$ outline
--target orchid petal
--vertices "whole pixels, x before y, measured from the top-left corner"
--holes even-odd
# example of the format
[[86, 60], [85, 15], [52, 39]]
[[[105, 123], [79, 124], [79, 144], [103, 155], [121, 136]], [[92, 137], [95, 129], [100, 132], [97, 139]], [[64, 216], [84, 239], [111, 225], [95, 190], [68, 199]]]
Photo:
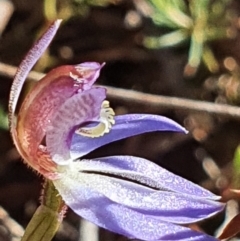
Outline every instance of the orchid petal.
[[60, 25], [61, 21], [62, 20], [56, 20], [48, 29], [44, 34], [41, 39], [38, 40], [31, 49], [23, 60], [19, 66], [11, 87], [9, 103], [9, 115], [10, 129], [14, 128], [15, 123], [12, 123], [13, 121], [16, 108], [19, 96], [26, 78], [32, 68], [37, 61], [49, 45], [57, 31]]
[[90, 138], [75, 134], [73, 136], [71, 147], [71, 156], [74, 158], [78, 158], [85, 155], [94, 150], [102, 146], [112, 142], [132, 136], [144, 133], [156, 131], [166, 131], [187, 132], [184, 128], [172, 120], [162, 116], [142, 114], [127, 114], [129, 115], [115, 116], [115, 123], [112, 128], [110, 132], [99, 138]]
[[188, 195], [196, 196], [200, 198], [206, 198], [216, 200], [220, 197], [203, 188], [181, 177], [176, 175], [161, 167], [145, 159], [137, 157], [131, 156], [111, 156], [90, 160], [83, 160], [78, 162], [79, 167], [82, 171], [89, 172], [94, 172], [110, 174], [133, 180], [151, 187], [156, 188], [161, 190], [165, 190]]
[[67, 164], [70, 159], [70, 154], [69, 147], [70, 149], [69, 139], [71, 139], [71, 135], [77, 126], [86, 122], [97, 120], [99, 116], [101, 108], [101, 105], [106, 96], [106, 92], [104, 88], [96, 87], [98, 88], [92, 88], [90, 89], [75, 95], [65, 101], [65, 102], [59, 109], [55, 116], [51, 121], [46, 132], [46, 143], [47, 149], [50, 153], [54, 162], [60, 165]]
[[86, 90], [92, 87], [93, 84], [99, 76], [100, 75], [100, 71], [105, 64], [106, 63], [100, 64], [96, 62], [86, 62], [76, 65], [75, 66], [76, 71], [83, 75], [85, 77], [80, 80], [84, 82], [84, 90]]
[[63, 103], [74, 95], [78, 92], [80, 87], [74, 86], [74, 81], [69, 75], [69, 71], [74, 68], [71, 66], [62, 66], [52, 70], [33, 87], [26, 97], [23, 102], [18, 116], [17, 133], [21, 144], [28, 154], [30, 156], [34, 156], [36, 152], [46, 133], [47, 128], [52, 119], [56, 114]]
[[[79, 170], [78, 176], [72, 177], [76, 180], [80, 179], [78, 185], [87, 185], [101, 194], [102, 194], [114, 202], [133, 209], [143, 214], [151, 215], [160, 220], [180, 224], [186, 224], [200, 221], [214, 215], [223, 209], [224, 205], [218, 202], [183, 194], [160, 190], [156, 190], [134, 183], [128, 181], [102, 175], [81, 173]], [[76, 163], [74, 163], [74, 169], [81, 170], [80, 166]]]
[[[175, 240], [214, 241], [216, 239], [207, 235], [196, 232], [188, 228], [162, 221], [154, 216], [141, 213], [137, 211], [114, 202], [95, 190], [90, 186], [87, 183], [83, 184], [81, 179], [82, 175], [77, 172], [74, 167], [74, 166], [62, 174], [62, 178], [53, 181], [55, 186], [66, 203], [75, 212], [82, 217], [94, 223], [99, 226], [114, 232], [133, 238], [137, 238], [145, 240]], [[80, 181], [81, 185], [78, 185]]]

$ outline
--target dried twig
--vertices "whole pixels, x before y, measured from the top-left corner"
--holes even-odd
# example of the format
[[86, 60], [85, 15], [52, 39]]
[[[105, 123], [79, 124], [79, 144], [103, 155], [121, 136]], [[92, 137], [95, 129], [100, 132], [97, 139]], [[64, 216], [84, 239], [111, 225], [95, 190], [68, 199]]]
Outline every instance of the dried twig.
[[0, 35], [2, 34], [6, 27], [12, 15], [14, 10], [14, 6], [12, 2], [7, 0], [0, 0]]
[[[5, 64], [0, 62], [0, 75], [5, 76], [11, 78], [13, 78], [14, 77], [17, 70], [17, 68], [13, 66]], [[28, 77], [28, 80], [33, 81], [37, 81], [43, 77], [44, 75], [45, 74], [34, 71], [31, 71]]]
[[[232, 117], [230, 118], [240, 119], [240, 107], [233, 106], [225, 104], [220, 104], [203, 101], [199, 101], [181, 98], [175, 97], [170, 97], [143, 93], [131, 90], [124, 89], [106, 86], [102, 86], [107, 88], [108, 98], [116, 100], [120, 100], [124, 103], [132, 103], [144, 106], [147, 106], [155, 109], [160, 108], [165, 108], [177, 110], [183, 110], [192, 111], [205, 112], [216, 115], [221, 116]], [[16, 67], [0, 63], [0, 75], [6, 76], [12, 78], [16, 72]], [[28, 77], [29, 80], [36, 81], [43, 77], [45, 75], [36, 71], [31, 71]]]
[[240, 107], [231, 106], [226, 104], [219, 104], [203, 101], [198, 101], [187, 99], [175, 97], [170, 97], [158, 95], [148, 94], [135, 91], [122, 89], [111, 87], [107, 87], [108, 96], [117, 100], [126, 101], [131, 103], [135, 103], [147, 106], [153, 108], [160, 108], [164, 107], [169, 109], [194, 111], [203, 112], [207, 112], [211, 114], [219, 115], [224, 116], [228, 116], [232, 118], [240, 118]]
[[19, 241], [20, 241], [22, 236], [24, 232], [24, 230], [16, 221], [12, 219], [4, 209], [0, 206], [0, 240]]

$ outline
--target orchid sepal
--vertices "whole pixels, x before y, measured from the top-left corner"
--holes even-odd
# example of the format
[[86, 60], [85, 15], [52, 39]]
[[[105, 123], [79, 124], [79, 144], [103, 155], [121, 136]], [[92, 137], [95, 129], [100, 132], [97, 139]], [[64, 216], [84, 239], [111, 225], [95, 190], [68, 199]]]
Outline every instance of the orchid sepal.
[[[68, 206], [77, 214], [101, 227], [128, 237], [134, 238], [138, 238], [142, 240], [195, 240], [210, 241], [217, 240], [212, 237], [192, 230], [186, 227], [180, 225], [176, 225], [173, 218], [168, 217], [173, 211], [166, 211], [161, 215], [160, 213], [156, 214], [152, 213], [147, 209], [145, 211], [136, 207], [131, 207], [130, 203], [124, 203], [125, 198], [131, 198], [133, 194], [129, 188], [129, 197], [121, 195], [127, 186], [120, 187], [118, 182], [117, 186], [112, 179], [113, 188], [109, 189], [111, 182], [111, 177], [99, 177], [93, 173], [88, 174], [86, 170], [81, 173], [79, 166], [79, 162], [71, 163], [72, 167], [62, 166], [59, 171], [63, 174], [62, 179], [54, 180], [53, 182], [56, 187]], [[212, 201], [212, 207], [216, 208], [211, 215], [213, 215], [223, 209], [224, 205], [218, 204], [214, 201]], [[134, 201], [135, 205], [139, 205], [143, 196], [142, 196], [137, 193]], [[192, 200], [186, 195], [182, 197], [190, 201]], [[103, 180], [106, 178], [110, 178], [108, 184]], [[194, 197], [200, 202], [204, 201], [204, 199]], [[119, 201], [113, 198], [119, 194]], [[149, 192], [157, 193], [157, 190], [153, 190]], [[119, 179], [119, 181], [124, 183], [125, 181]], [[177, 211], [175, 218], [178, 219]], [[179, 204], [179, 215], [181, 209]], [[157, 208], [157, 205], [151, 204]], [[203, 216], [200, 220], [204, 219]], [[199, 209], [199, 215], [201, 212]], [[105, 190], [110, 192], [105, 192]]]

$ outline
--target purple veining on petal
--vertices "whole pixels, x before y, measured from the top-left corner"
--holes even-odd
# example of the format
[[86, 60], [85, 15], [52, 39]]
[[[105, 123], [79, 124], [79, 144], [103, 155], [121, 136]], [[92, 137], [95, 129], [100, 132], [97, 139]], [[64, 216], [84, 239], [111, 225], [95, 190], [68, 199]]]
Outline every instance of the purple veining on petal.
[[71, 147], [71, 154], [73, 158], [77, 158], [83, 156], [96, 149], [106, 144], [122, 139], [132, 136], [144, 133], [156, 131], [171, 131], [182, 132], [186, 133], [186, 130], [181, 126], [172, 120], [165, 117], [156, 115], [138, 114], [127, 114], [129, 115], [115, 116], [115, 123], [112, 128], [110, 132], [99, 138], [91, 138], [85, 137], [75, 134], [73, 136]]
[[[51, 125], [52, 118], [56, 115], [63, 103], [74, 95], [83, 92], [86, 86], [90, 87], [91, 82], [96, 72], [99, 72], [100, 64], [94, 63], [88, 63], [89, 67], [85, 64], [82, 71], [77, 71], [74, 66], [68, 65], [63, 66], [53, 69], [34, 86], [25, 98], [18, 115], [17, 134], [20, 142], [24, 150], [28, 156], [35, 156], [40, 144], [44, 138], [48, 129], [49, 124]], [[92, 65], [96, 67], [94, 69]], [[84, 79], [88, 77], [88, 80]]]
[[23, 60], [18, 68], [17, 72], [13, 81], [13, 83], [10, 91], [9, 108], [9, 116], [10, 128], [15, 127], [11, 125], [16, 123], [12, 123], [14, 116], [18, 100], [22, 87], [29, 72], [40, 57], [49, 45], [56, 33], [60, 25], [61, 21], [62, 20], [56, 20], [49, 28], [44, 34], [34, 45]]
[[[152, 189], [132, 182], [111, 177], [95, 174], [79, 173], [81, 180], [81, 185], [83, 183], [98, 192], [102, 194], [114, 202], [125, 206], [147, 215], [151, 215], [160, 220], [180, 224], [185, 224], [197, 222], [210, 217], [223, 210], [224, 205], [218, 202], [201, 198], [195, 196], [172, 192]], [[81, 165], [75, 162], [74, 168], [81, 170]]]
[[137, 238], [145, 240], [163, 240], [182, 241], [186, 240], [199, 241], [216, 241], [216, 239], [212, 237], [192, 230], [188, 228], [162, 221], [152, 216], [146, 214], [142, 214], [139, 212], [126, 207], [120, 204], [115, 203], [107, 198], [105, 196], [83, 184], [79, 185], [76, 185], [76, 178], [77, 172], [72, 172], [67, 174], [61, 179], [54, 181], [54, 184], [58, 190], [63, 199], [70, 208], [72, 208], [75, 213], [101, 227], [128, 237]]
[[215, 200], [219, 199], [219, 197], [207, 190], [181, 177], [176, 175], [161, 167], [145, 159], [137, 157], [131, 156], [111, 156], [89, 160], [83, 160], [79, 162], [79, 167], [80, 165], [82, 171], [89, 171], [110, 174], [117, 175], [121, 177], [128, 178], [149, 186], [163, 190], [167, 190], [179, 193], [196, 196], [199, 198], [206, 198], [210, 199]]
[[68, 99], [75, 95], [78, 90], [78, 87], [74, 87], [74, 82], [70, 76], [68, 71], [73, 67], [70, 66], [61, 66], [51, 71], [42, 79], [34, 86], [25, 98], [21, 106], [18, 117], [17, 131], [19, 139], [22, 145], [28, 154], [29, 155], [34, 156], [36, 152], [46, 133], [47, 128], [54, 115], [57, 113], [61, 105]]
[[71, 138], [72, 133], [77, 126], [85, 122], [94, 121], [98, 120], [101, 108], [101, 105], [106, 96], [106, 91], [104, 88], [96, 87], [77, 94], [66, 100], [64, 104], [60, 107], [58, 111], [51, 121], [46, 132], [46, 143], [47, 149], [50, 153], [53, 160], [58, 164], [67, 164], [66, 160], [70, 159], [70, 145], [69, 141]]

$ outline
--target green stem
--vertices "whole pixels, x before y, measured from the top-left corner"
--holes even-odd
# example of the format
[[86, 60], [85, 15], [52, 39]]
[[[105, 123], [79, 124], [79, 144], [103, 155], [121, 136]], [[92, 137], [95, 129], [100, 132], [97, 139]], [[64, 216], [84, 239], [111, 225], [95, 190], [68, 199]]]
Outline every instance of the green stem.
[[61, 223], [63, 218], [66, 211], [66, 207], [61, 197], [51, 181], [46, 180], [44, 185], [42, 197], [41, 204], [37, 209], [32, 218], [26, 229], [21, 241], [51, 241], [58, 229]]

